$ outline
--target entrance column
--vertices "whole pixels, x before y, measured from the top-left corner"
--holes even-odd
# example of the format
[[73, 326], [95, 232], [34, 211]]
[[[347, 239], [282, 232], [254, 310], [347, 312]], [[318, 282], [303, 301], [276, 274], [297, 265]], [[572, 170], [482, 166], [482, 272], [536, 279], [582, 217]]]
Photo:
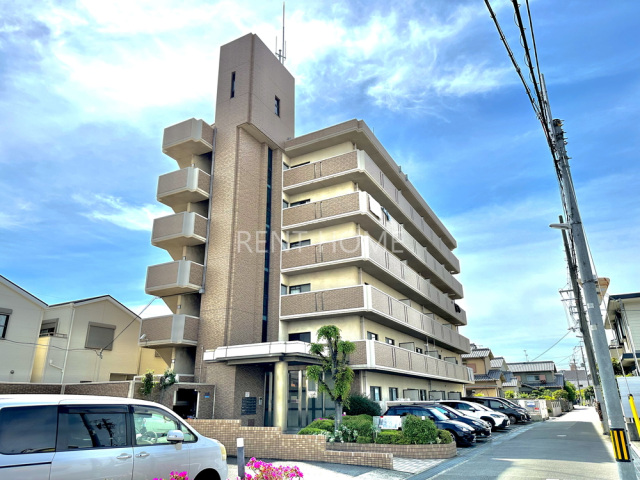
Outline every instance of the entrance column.
[[288, 362], [284, 361], [275, 362], [274, 371], [274, 380], [273, 421], [273, 426], [281, 428], [283, 432], [286, 431], [287, 425], [288, 391]]

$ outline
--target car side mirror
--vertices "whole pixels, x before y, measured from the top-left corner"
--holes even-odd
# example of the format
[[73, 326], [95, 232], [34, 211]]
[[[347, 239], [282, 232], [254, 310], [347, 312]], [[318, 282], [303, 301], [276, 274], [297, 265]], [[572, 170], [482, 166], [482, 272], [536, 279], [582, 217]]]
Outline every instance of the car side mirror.
[[184, 441], [184, 435], [182, 431], [178, 430], [169, 430], [167, 433], [167, 441], [171, 443], [180, 443]]

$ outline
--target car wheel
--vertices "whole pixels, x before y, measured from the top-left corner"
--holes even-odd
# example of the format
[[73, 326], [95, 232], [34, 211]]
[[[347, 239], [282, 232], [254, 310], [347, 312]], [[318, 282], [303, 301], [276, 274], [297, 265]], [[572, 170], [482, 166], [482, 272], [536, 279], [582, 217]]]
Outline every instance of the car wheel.
[[460, 447], [461, 445], [460, 439], [458, 437], [454, 431], [450, 430], [445, 430], [447, 431], [451, 434], [454, 440], [454, 442], [456, 445], [456, 447]]
[[517, 419], [514, 415], [510, 414], [512, 415], [508, 415], [509, 420], [511, 424], [511, 425], [515, 425], [517, 423]]
[[496, 429], [496, 424], [494, 420], [492, 418], [488, 417], [481, 418], [490, 424], [491, 431], [495, 431]]

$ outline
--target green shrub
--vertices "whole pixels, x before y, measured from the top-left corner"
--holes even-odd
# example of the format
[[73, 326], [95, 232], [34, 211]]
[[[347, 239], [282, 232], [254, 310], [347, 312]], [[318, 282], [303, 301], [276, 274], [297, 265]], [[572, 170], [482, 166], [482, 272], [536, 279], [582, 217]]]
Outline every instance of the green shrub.
[[314, 428], [323, 430], [329, 432], [333, 432], [335, 428], [334, 420], [330, 419], [316, 419], [305, 428]]
[[516, 397], [515, 392], [513, 391], [508, 390], [504, 392], [505, 398], [510, 399], [512, 399]]
[[423, 420], [414, 415], [408, 415], [404, 420], [402, 429], [404, 435], [409, 439], [411, 444], [431, 444], [436, 443], [438, 434], [436, 425], [432, 420], [428, 419]]
[[298, 432], [298, 435], [323, 435], [327, 433], [327, 431], [322, 429], [317, 428], [305, 427]]
[[348, 408], [346, 405], [344, 410], [347, 415], [357, 415], [366, 414], [372, 416], [377, 416], [381, 415], [381, 409], [378, 403], [361, 394], [353, 394], [349, 396], [348, 403]]
[[397, 444], [399, 439], [404, 434], [400, 431], [392, 430], [383, 430], [376, 436], [375, 443], [378, 444]]
[[372, 436], [367, 436], [359, 435], [356, 440], [356, 443], [361, 444], [369, 444], [374, 443], [374, 440]]
[[437, 436], [438, 442], [438, 443], [445, 444], [453, 443], [454, 441], [453, 437], [451, 433], [445, 430], [438, 430]]
[[327, 439], [331, 443], [335, 442], [344, 443], [351, 443], [355, 442], [359, 433], [356, 429], [344, 424], [341, 424], [337, 431], [328, 432]]
[[373, 436], [374, 429], [373, 424], [373, 420], [372, 416], [365, 414], [355, 416], [343, 416], [342, 424], [347, 426], [352, 429], [357, 430], [358, 435]]

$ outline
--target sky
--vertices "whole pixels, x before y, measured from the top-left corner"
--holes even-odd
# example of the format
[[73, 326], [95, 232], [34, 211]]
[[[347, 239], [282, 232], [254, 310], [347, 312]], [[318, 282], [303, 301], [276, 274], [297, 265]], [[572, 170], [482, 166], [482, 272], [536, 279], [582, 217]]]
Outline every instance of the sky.
[[[163, 128], [194, 116], [213, 123], [219, 46], [253, 31], [272, 49], [281, 39], [282, 3], [278, 1], [62, 0], [0, 0], [0, 274], [50, 304], [109, 294], [138, 313], [153, 298], [143, 293], [147, 266], [171, 260], [166, 252], [149, 244], [153, 218], [173, 213], [155, 200], [158, 176], [177, 169], [177, 163], [160, 152]], [[557, 179], [542, 130], [482, 0], [341, 1], [289, 0], [286, 6], [287, 67], [296, 79], [296, 136], [354, 118], [363, 118], [457, 240], [465, 299], [460, 301], [469, 319], [461, 333], [509, 361], [552, 360], [565, 369], [578, 342], [572, 332], [545, 354], [546, 350], [567, 333], [568, 323], [558, 290], [568, 284], [561, 233], [548, 227], [562, 212]], [[640, 172], [637, 167], [640, 120], [640, 50], [636, 31], [640, 3], [632, 0], [614, 2], [534, 0], [531, 8], [541, 70], [545, 76], [554, 117], [563, 119], [579, 205], [598, 275], [611, 278], [610, 293], [640, 292], [638, 248], [640, 229]], [[520, 66], [525, 67], [510, 2], [493, 0], [492, 5]], [[157, 299], [142, 316], [159, 315], [164, 305]]]

